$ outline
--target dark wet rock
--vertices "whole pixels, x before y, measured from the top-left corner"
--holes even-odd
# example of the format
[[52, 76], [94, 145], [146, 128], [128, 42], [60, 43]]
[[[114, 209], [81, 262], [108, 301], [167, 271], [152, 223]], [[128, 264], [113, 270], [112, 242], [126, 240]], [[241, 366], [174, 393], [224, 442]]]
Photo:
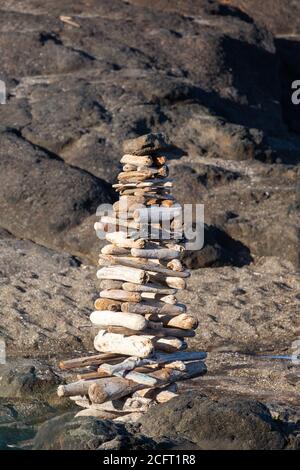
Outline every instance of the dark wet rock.
[[130, 431], [130, 427], [127, 427], [120, 423], [115, 423], [111, 421], [100, 420], [90, 417], [84, 417], [74, 418], [74, 413], [68, 413], [48, 421], [40, 427], [38, 432], [34, 440], [33, 448], [37, 450], [41, 449], [52, 450], [56, 449], [61, 450], [94, 450], [98, 449], [111, 450], [150, 450], [157, 449], [157, 443], [152, 439], [141, 434], [137, 435]]
[[0, 365], [0, 398], [28, 399], [32, 400], [36, 398], [43, 398], [44, 400], [48, 397], [53, 395], [58, 384], [61, 383], [61, 379], [48, 365], [36, 360], [27, 360], [21, 359], [19, 360], [9, 361], [5, 364]]
[[252, 449], [282, 449], [285, 444], [285, 440], [279, 428], [264, 405], [258, 402], [246, 400], [236, 400], [222, 399], [214, 401], [196, 392], [190, 392], [161, 405], [156, 406], [147, 412], [141, 420], [141, 431], [147, 435], [157, 437], [165, 436], [170, 437], [179, 435], [185, 437], [195, 443], [202, 449]]
[[0, 450], [6, 450], [10, 448], [15, 447], [20, 443], [25, 440], [33, 438], [35, 434], [35, 430], [33, 426], [17, 421], [17, 417], [14, 408], [11, 406], [0, 405]]

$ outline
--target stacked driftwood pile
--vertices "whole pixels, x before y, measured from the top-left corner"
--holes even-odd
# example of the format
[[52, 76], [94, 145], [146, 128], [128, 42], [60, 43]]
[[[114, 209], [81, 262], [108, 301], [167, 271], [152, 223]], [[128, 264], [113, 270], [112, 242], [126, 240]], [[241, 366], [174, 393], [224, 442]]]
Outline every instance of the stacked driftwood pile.
[[100, 354], [62, 362], [61, 367], [65, 369], [83, 369], [76, 381], [58, 388], [58, 396], [68, 396], [84, 409], [77, 415], [91, 415], [103, 418], [134, 421], [153, 404], [166, 401], [176, 395], [176, 381], [201, 375], [205, 370], [205, 353], [184, 351], [187, 346], [185, 338], [194, 336], [198, 321], [186, 311], [186, 306], [177, 302], [176, 291], [186, 288], [186, 278], [190, 275], [181, 262], [184, 243], [182, 228], [182, 209], [171, 196], [172, 182], [168, 177], [168, 168], [166, 163], [169, 146], [164, 136], [160, 134], [149, 134], [124, 143], [125, 154], [122, 158], [123, 170], [118, 176], [118, 183], [114, 185], [120, 196], [111, 213], [103, 215], [100, 222], [94, 225], [98, 236], [104, 233], [108, 243], [101, 251], [97, 276], [101, 281], [100, 297], [95, 301], [95, 310], [90, 317], [91, 323], [98, 330], [93, 345]]

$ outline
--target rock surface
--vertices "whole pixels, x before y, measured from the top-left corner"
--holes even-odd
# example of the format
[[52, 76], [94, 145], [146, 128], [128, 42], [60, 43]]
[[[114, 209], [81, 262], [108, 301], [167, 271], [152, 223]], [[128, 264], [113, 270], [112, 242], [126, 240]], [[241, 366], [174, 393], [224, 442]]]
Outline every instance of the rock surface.
[[244, 401], [224, 399], [213, 401], [207, 397], [194, 392], [190, 392], [173, 399], [166, 403], [153, 408], [141, 418], [141, 430], [148, 435], [155, 437], [168, 437], [183, 436], [198, 445], [200, 449], [248, 450], [263, 449], [282, 449], [285, 444], [284, 438], [278, 427], [265, 406], [255, 401]]
[[[37, 1], [2, 0], [0, 8], [1, 79], [6, 83], [7, 101], [0, 109], [0, 337], [5, 340], [8, 356], [31, 358], [0, 367], [4, 379], [0, 385], [0, 448], [31, 439], [36, 432], [36, 422], [61, 412], [54, 400], [53, 391], [56, 382], [65, 379], [56, 371], [53, 356], [66, 357], [92, 349], [92, 335], [87, 321], [99, 288], [95, 276], [95, 265], [101, 244], [94, 234], [95, 211], [98, 205], [116, 200], [111, 185], [119, 171], [122, 141], [151, 131], [164, 132], [175, 146], [169, 154], [171, 175], [176, 179], [175, 196], [182, 203], [205, 203], [205, 244], [202, 250], [188, 253], [184, 262], [194, 270], [183, 299], [199, 319], [200, 326], [190, 346], [208, 350], [208, 374], [202, 378], [182, 385], [182, 390], [203, 390], [211, 399], [196, 398], [198, 412], [219, 416], [226, 406], [231, 417], [220, 438], [211, 427], [205, 430], [211, 445], [260, 446], [250, 423], [256, 423], [262, 431], [264, 447], [299, 447], [299, 366], [289, 359], [299, 335], [299, 215], [300, 108], [291, 102], [291, 84], [300, 77], [299, 2], [284, 0], [179, 0], [172, 2], [165, 0], [143, 0]], [[146, 448], [153, 439], [136, 437], [136, 431], [100, 424], [91, 419], [77, 423], [71, 417], [58, 419], [61, 432], [53, 446], [87, 446], [78, 440], [78, 433], [82, 431], [93, 448]], [[271, 414], [286, 423], [280, 431], [273, 431], [269, 413], [260, 404], [241, 404], [241, 400], [255, 399], [267, 404]], [[238, 410], [251, 414], [235, 435]], [[188, 445], [208, 445], [200, 431]], [[145, 143], [145, 149], [152, 151], [155, 142]], [[70, 16], [73, 24], [66, 23], [60, 15]], [[210, 402], [225, 397], [228, 404]], [[70, 435], [63, 436], [64, 425], [70, 428]], [[288, 359], [277, 359], [278, 354], [286, 355]], [[247, 428], [253, 440], [245, 438]], [[276, 358], [262, 358], [267, 353]], [[35, 445], [43, 446], [39, 437]], [[45, 373], [49, 365], [53, 373]]]
[[74, 418], [74, 413], [67, 413], [50, 420], [41, 426], [34, 440], [33, 448], [36, 450], [126, 450], [153, 450], [157, 449], [157, 443], [151, 438], [141, 435], [136, 435], [123, 424], [109, 421], [100, 420], [90, 417], [84, 417]]

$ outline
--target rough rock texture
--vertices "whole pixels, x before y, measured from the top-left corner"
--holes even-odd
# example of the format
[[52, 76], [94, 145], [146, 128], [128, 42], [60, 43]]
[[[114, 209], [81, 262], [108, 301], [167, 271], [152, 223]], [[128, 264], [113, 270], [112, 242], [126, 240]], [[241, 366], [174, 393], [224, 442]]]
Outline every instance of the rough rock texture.
[[258, 353], [264, 351], [291, 351], [293, 341], [299, 337], [299, 313], [300, 305], [299, 301], [300, 279], [299, 272], [295, 271], [291, 264], [281, 262], [275, 258], [268, 257], [259, 259], [256, 263], [242, 268], [227, 267], [215, 269], [207, 268], [194, 271], [188, 283], [188, 289], [180, 294], [180, 300], [188, 305], [192, 314], [199, 319], [198, 335], [189, 341], [193, 347], [207, 350], [216, 350]]
[[233, 449], [237, 450], [274, 449], [280, 449], [284, 447], [285, 443], [284, 437], [266, 407], [258, 402], [223, 399], [213, 401], [207, 397], [195, 392], [191, 392], [172, 399], [166, 403], [153, 408], [141, 419], [141, 430], [149, 436], [158, 437], [171, 437], [179, 435], [185, 437], [198, 445], [200, 449]]
[[[26, 238], [60, 251], [67, 251], [90, 261], [96, 262], [96, 240], [91, 233], [96, 205], [113, 199], [110, 185], [119, 171], [120, 143], [126, 138], [138, 136], [152, 130], [165, 132], [181, 152], [174, 153], [174, 174], [180, 177], [178, 192], [205, 204], [207, 222], [225, 232], [224, 246], [208, 248], [207, 260], [194, 260], [195, 267], [211, 264], [241, 263], [245, 254], [233, 256], [230, 247], [231, 238], [240, 242], [254, 254], [283, 256], [297, 264], [297, 216], [299, 209], [296, 199], [297, 170], [282, 167], [278, 162], [295, 164], [300, 161], [299, 108], [291, 103], [291, 81], [299, 76], [299, 50], [297, 40], [281, 36], [297, 32], [297, 17], [294, 2], [275, 2], [271, 9], [268, 1], [262, 6], [256, 1], [155, 1], [149, 4], [143, 0], [107, 2], [103, 0], [81, 1], [47, 2], [4, 0], [1, 5], [0, 43], [3, 49], [1, 78], [5, 80], [8, 92], [7, 104], [0, 107], [1, 135], [0, 226], [18, 237]], [[75, 25], [66, 24], [59, 15], [70, 16]], [[279, 242], [283, 236], [286, 240], [287, 250]], [[255, 164], [254, 159], [275, 164]]]
[[51, 419], [41, 426], [34, 440], [34, 449], [37, 450], [100, 450], [149, 450], [158, 449], [155, 440], [142, 435], [135, 435], [124, 425], [120, 423], [114, 423], [110, 421], [98, 420], [91, 417], [86, 417], [74, 418], [74, 413], [67, 413], [55, 418]]
[[92, 337], [88, 323], [89, 315], [93, 309], [93, 301], [97, 296], [95, 281], [95, 273], [93, 268], [78, 264], [76, 259], [66, 254], [62, 255], [28, 241], [21, 241], [13, 239], [0, 240], [1, 253], [0, 258], [0, 326], [1, 336], [6, 342], [7, 355], [14, 356], [48, 357], [58, 354], [62, 356], [76, 352], [92, 349]]
[[[8, 356], [52, 357], [58, 353], [64, 358], [91, 349], [91, 334], [87, 320], [99, 287], [95, 278], [95, 268], [85, 265], [96, 262], [101, 243], [95, 236], [93, 227], [97, 205], [115, 200], [111, 185], [118, 173], [122, 141], [153, 131], [164, 132], [175, 146], [170, 155], [170, 174], [176, 178], [175, 195], [180, 202], [205, 203], [205, 243], [202, 251], [188, 252], [184, 263], [195, 269], [183, 298], [201, 322], [192, 346], [209, 350], [208, 371], [200, 385], [214, 399], [223, 394], [263, 400], [272, 412], [295, 423], [293, 447], [299, 447], [299, 411], [296, 404], [299, 391], [299, 367], [288, 359], [257, 358], [254, 353], [293, 354], [293, 343], [299, 339], [299, 280], [295, 271], [299, 268], [299, 201], [300, 107], [291, 102], [291, 84], [300, 78], [299, 3], [295, 0], [152, 0], [111, 0], [63, 0], [2, 0], [0, 7], [1, 78], [7, 86], [7, 103], [0, 108], [0, 337], [5, 339]], [[22, 402], [0, 394], [2, 423], [0, 447], [32, 437], [33, 427], [23, 427], [25, 414], [40, 418], [56, 411], [49, 402], [42, 404], [38, 396], [30, 403], [25, 384], [39, 383], [36, 363], [25, 362], [9, 386]], [[113, 438], [102, 445], [121, 447], [132, 438]], [[72, 25], [63, 21], [61, 15], [71, 17]], [[156, 143], [145, 143], [145, 149], [151, 150]], [[199, 382], [193, 380], [193, 387], [199, 388]], [[22, 404], [23, 393], [29, 400]]]

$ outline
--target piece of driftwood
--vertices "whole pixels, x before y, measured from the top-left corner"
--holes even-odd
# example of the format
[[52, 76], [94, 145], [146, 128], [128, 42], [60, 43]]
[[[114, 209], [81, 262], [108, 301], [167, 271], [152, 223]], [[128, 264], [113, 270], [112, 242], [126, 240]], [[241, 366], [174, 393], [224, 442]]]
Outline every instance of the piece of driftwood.
[[116, 255], [125, 255], [130, 254], [130, 250], [126, 248], [119, 247], [115, 245], [111, 244], [105, 246], [101, 249], [101, 253], [103, 254]]
[[158, 273], [152, 272], [150, 275], [150, 279], [148, 279], [152, 282], [157, 283], [168, 286], [169, 287], [179, 289], [185, 289], [186, 287], [186, 282], [184, 278], [178, 277], [173, 277], [169, 276], [165, 277], [165, 276]]
[[154, 164], [153, 160], [151, 156], [139, 156], [127, 154], [126, 154], [121, 158], [120, 162], [124, 164], [130, 164], [136, 166], [141, 166], [139, 165], [146, 166], [150, 166]]
[[92, 403], [104, 403], [105, 401], [114, 400], [127, 396], [132, 393], [138, 389], [143, 387], [144, 385], [139, 384], [123, 378], [117, 377], [111, 377], [104, 380], [101, 379], [96, 383], [91, 384], [88, 389], [88, 395]]
[[179, 259], [172, 259], [171, 261], [167, 263], [167, 267], [172, 270], [178, 272], [183, 272], [185, 268], [184, 267]]
[[154, 336], [150, 336], [151, 339], [153, 344], [154, 348], [161, 351], [170, 352], [180, 351], [186, 349], [187, 345], [188, 344], [184, 341], [178, 338], [172, 337], [171, 336], [167, 338], [162, 338]]
[[149, 276], [144, 270], [136, 268], [130, 268], [123, 266], [114, 265], [110, 267], [104, 267], [97, 271], [97, 275], [98, 279], [112, 279], [132, 282], [135, 283], [140, 284], [149, 280]]
[[90, 320], [93, 325], [101, 327], [104, 329], [108, 326], [118, 326], [130, 328], [133, 330], [138, 331], [145, 329], [148, 323], [144, 316], [138, 314], [125, 312], [98, 311], [94, 311], [90, 316]]
[[[102, 403], [106, 401], [117, 399], [130, 394], [143, 387], [145, 385], [136, 383], [124, 378], [114, 376], [109, 378], [93, 381], [88, 390], [89, 397], [92, 403]], [[206, 370], [204, 363], [201, 361], [194, 361], [196, 362], [189, 363], [185, 371], [181, 371], [174, 369], [163, 368], [148, 375], [157, 380], [157, 384], [165, 384], [174, 382], [178, 380], [182, 380], [200, 375]]]
[[202, 353], [192, 352], [178, 352], [171, 354], [167, 354], [157, 353], [150, 357], [149, 358], [131, 357], [126, 358], [122, 361], [116, 364], [104, 363], [100, 365], [98, 371], [106, 373], [109, 375], [118, 375], [123, 377], [130, 371], [137, 368], [141, 368], [143, 366], [152, 366], [157, 367], [163, 365], [166, 367], [174, 368], [174, 364], [180, 364], [181, 365], [187, 362], [203, 360], [206, 356], [206, 355]]
[[173, 276], [183, 278], [190, 277], [190, 271], [181, 271], [175, 272], [170, 269], [165, 268], [157, 263], [142, 263], [138, 262], [134, 259], [130, 260], [126, 258], [122, 257], [118, 257], [111, 255], [100, 255], [101, 258], [107, 261], [113, 265], [118, 264], [123, 266], [142, 269], [145, 271], [156, 272], [163, 275], [167, 277]]
[[100, 297], [107, 299], [111, 299], [115, 300], [131, 302], [140, 302], [142, 299], [141, 293], [135, 292], [126, 291], [122, 289], [111, 289], [109, 290], [102, 290], [100, 293]]
[[174, 305], [162, 302], [156, 301], [144, 301], [140, 303], [125, 302], [121, 304], [121, 311], [126, 312], [138, 313], [144, 315], [152, 313], [161, 314], [178, 315], [186, 311], [186, 306], [183, 304], [178, 304]]
[[98, 419], [108, 420], [112, 420], [120, 417], [121, 416], [117, 413], [104, 411], [105, 410], [99, 410], [89, 407], [90, 408], [83, 409], [76, 413], [75, 418], [78, 417], [86, 416], [90, 417], [94, 417]]
[[190, 330], [191, 329], [196, 329], [198, 325], [197, 319], [189, 314], [183, 313], [175, 316], [171, 315], [151, 314], [146, 314], [146, 319], [152, 322], [160, 322], [165, 326], [178, 328]]
[[64, 370], [67, 370], [79, 368], [83, 368], [89, 366], [93, 366], [93, 365], [97, 366], [101, 364], [110, 360], [116, 359], [120, 359], [120, 362], [125, 357], [119, 354], [111, 353], [102, 353], [99, 354], [87, 356], [61, 361], [60, 360], [59, 367]]
[[143, 248], [145, 244], [145, 240], [144, 239], [140, 239], [134, 240], [130, 238], [127, 238], [127, 234], [124, 232], [119, 231], [121, 232], [116, 232], [106, 233], [106, 239], [111, 243], [119, 247], [124, 248]]
[[152, 300], [160, 301], [166, 303], [173, 304], [173, 305], [177, 304], [177, 300], [176, 296], [172, 295], [165, 295], [149, 292], [142, 292], [141, 295], [141, 300], [154, 299]]
[[99, 284], [100, 289], [104, 290], [117, 289], [121, 289], [123, 284], [123, 282], [122, 281], [114, 280], [108, 280], [104, 279], [100, 281]]
[[94, 304], [95, 309], [98, 310], [121, 311], [121, 302], [114, 300], [103, 298], [97, 298]]
[[142, 336], [131, 336], [125, 337], [124, 335], [105, 332], [105, 331], [101, 329], [95, 338], [94, 343], [95, 349], [102, 352], [106, 352], [115, 353], [123, 355], [145, 357], [149, 356], [154, 352], [153, 344], [150, 338]]
[[165, 288], [157, 284], [153, 284], [149, 283], [141, 285], [127, 282], [126, 282], [122, 284], [122, 289], [126, 291], [133, 292], [147, 293], [151, 293], [165, 295], [172, 295], [176, 293], [178, 291], [175, 289], [169, 288]]
[[132, 248], [131, 250], [131, 254], [133, 257], [137, 257], [164, 260], [172, 260], [178, 258], [182, 255], [182, 249], [180, 250], [166, 248], [148, 249], [144, 249]]

